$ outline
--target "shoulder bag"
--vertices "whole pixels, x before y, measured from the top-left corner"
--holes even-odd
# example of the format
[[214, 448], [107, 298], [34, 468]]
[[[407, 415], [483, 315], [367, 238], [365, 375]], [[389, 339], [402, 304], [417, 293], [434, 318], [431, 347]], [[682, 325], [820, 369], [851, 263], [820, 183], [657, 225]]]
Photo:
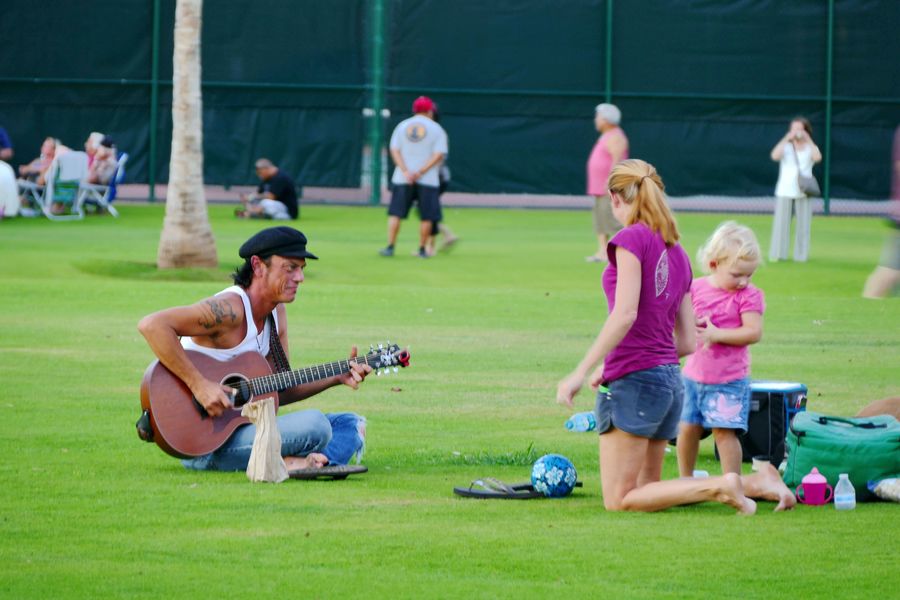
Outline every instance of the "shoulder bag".
[[821, 191], [818, 183], [816, 179], [812, 174], [808, 175], [804, 175], [801, 171], [797, 154], [797, 148], [792, 143], [794, 159], [797, 166], [798, 174], [798, 184], [800, 191], [808, 197], [821, 197]]

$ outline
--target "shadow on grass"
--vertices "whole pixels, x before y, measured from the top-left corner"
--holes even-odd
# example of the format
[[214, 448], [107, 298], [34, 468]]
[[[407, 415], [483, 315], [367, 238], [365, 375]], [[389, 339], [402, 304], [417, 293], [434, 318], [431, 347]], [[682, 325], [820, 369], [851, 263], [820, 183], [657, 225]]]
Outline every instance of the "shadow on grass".
[[153, 263], [107, 260], [92, 260], [90, 261], [77, 261], [72, 264], [79, 270], [88, 274], [120, 279], [126, 279], [152, 281], [183, 281], [188, 282], [227, 281], [233, 269], [224, 267], [210, 268], [160, 269]]

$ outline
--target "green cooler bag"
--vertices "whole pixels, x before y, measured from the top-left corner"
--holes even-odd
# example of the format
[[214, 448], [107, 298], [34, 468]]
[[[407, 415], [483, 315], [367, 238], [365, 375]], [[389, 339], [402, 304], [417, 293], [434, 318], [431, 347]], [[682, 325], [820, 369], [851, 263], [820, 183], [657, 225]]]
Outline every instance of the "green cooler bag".
[[816, 467], [832, 486], [837, 485], [839, 473], [847, 473], [856, 491], [857, 500], [862, 501], [877, 499], [867, 488], [867, 481], [900, 475], [900, 422], [892, 416], [886, 415], [858, 418], [846, 418], [829, 416], [807, 411], [796, 414], [791, 423], [787, 437], [788, 455], [784, 477], [785, 484], [793, 490], [802, 482], [802, 478]]

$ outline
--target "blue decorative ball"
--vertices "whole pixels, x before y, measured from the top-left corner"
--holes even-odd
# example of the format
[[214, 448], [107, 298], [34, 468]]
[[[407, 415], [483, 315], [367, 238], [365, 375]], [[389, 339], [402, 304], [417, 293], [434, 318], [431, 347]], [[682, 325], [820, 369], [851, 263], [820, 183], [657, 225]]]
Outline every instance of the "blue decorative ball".
[[531, 480], [534, 489], [549, 497], [563, 497], [569, 495], [575, 486], [577, 479], [576, 469], [570, 460], [560, 454], [548, 454], [539, 458], [534, 464], [532, 469]]

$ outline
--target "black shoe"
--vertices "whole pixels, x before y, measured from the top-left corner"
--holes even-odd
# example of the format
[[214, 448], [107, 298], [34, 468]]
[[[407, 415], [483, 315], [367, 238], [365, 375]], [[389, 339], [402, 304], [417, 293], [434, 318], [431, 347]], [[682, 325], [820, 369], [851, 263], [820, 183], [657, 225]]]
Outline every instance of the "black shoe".
[[394, 255], [394, 249], [392, 246], [388, 246], [378, 251], [381, 256], [388, 257], [393, 257]]
[[430, 256], [426, 250], [422, 248], [418, 251], [417, 255], [419, 258], [426, 259], [430, 258]]

